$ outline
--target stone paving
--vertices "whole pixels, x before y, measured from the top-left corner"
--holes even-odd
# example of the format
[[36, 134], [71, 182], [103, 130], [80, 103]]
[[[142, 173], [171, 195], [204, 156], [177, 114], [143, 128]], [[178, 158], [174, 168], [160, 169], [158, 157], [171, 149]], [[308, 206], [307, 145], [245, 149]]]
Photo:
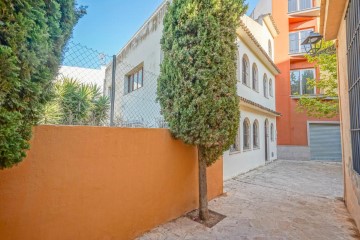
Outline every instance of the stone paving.
[[224, 240], [229, 239], [272, 239], [332, 239], [359, 239], [359, 235], [341, 198], [343, 194], [342, 171], [340, 163], [285, 161], [280, 160], [225, 182], [224, 187], [225, 194], [209, 203], [211, 209], [227, 216], [226, 218], [211, 229], [205, 227], [184, 217], [179, 218], [156, 228], [139, 238], [139, 240], [145, 240], [154, 239], [158, 240], [197, 239], [201, 240], [212, 239]]

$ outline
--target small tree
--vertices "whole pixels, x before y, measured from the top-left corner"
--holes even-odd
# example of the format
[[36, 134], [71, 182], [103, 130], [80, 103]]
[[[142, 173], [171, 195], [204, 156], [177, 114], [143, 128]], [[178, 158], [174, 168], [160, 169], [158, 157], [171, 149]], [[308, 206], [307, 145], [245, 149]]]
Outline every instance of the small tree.
[[234, 141], [239, 123], [239, 102], [236, 89], [236, 30], [238, 26], [240, 16], [247, 10], [243, 0], [173, 0], [164, 18], [164, 30], [161, 42], [164, 58], [161, 68], [161, 72], [158, 82], [158, 97], [164, 117], [167, 122], [174, 137], [181, 139], [187, 144], [196, 145], [198, 149], [199, 175], [199, 217], [203, 220], [208, 220], [207, 193], [206, 166], [213, 164]]
[[317, 79], [307, 78], [307, 86], [312, 89], [315, 87], [322, 90], [322, 94], [315, 97], [307, 95], [302, 95], [299, 100], [297, 110], [306, 112], [308, 116], [315, 117], [320, 117], [331, 118], [339, 114], [338, 88], [337, 69], [337, 58], [333, 42], [329, 41], [322, 44], [320, 51], [314, 56], [306, 55], [308, 62], [313, 63], [320, 69], [320, 79], [316, 80]]
[[51, 96], [51, 82], [58, 69], [62, 54], [63, 47], [70, 37], [74, 26], [78, 20], [85, 12], [84, 8], [76, 9], [75, 0], [18, 0], [14, 1], [6, 0], [0, 2], [0, 119], [0, 169], [10, 167], [20, 162], [25, 155], [25, 150], [29, 148], [28, 142], [31, 136], [32, 128], [38, 121], [45, 104]]

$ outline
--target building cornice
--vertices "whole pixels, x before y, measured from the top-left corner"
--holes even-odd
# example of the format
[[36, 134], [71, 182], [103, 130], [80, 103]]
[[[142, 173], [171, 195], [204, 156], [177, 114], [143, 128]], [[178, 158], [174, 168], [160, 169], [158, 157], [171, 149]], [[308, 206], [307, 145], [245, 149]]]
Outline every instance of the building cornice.
[[127, 43], [119, 52], [116, 56], [117, 60], [121, 61], [126, 55], [142, 41], [151, 33], [157, 30], [157, 29], [162, 22], [168, 7], [169, 2], [171, 2], [171, 0], [164, 0], [163, 2], [140, 28]]
[[278, 36], [280, 33], [280, 32], [277, 26], [273, 17], [270, 13], [262, 15], [258, 18], [262, 18], [267, 27], [274, 38]]
[[244, 103], [248, 105], [252, 105], [251, 106], [266, 112], [272, 115], [277, 116], [277, 117], [282, 116], [282, 114], [264, 106], [260, 104], [254, 102], [245, 98], [240, 96], [239, 99], [240, 97], [240, 104]]

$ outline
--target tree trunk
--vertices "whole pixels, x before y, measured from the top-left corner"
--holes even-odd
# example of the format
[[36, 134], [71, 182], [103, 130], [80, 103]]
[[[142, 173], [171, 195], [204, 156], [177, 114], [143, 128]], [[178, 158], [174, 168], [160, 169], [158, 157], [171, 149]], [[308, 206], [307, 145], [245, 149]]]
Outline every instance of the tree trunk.
[[208, 220], [209, 216], [208, 206], [207, 195], [207, 175], [206, 171], [207, 167], [206, 163], [206, 159], [202, 157], [201, 150], [200, 146], [198, 146], [198, 156], [199, 176], [199, 218], [204, 221]]

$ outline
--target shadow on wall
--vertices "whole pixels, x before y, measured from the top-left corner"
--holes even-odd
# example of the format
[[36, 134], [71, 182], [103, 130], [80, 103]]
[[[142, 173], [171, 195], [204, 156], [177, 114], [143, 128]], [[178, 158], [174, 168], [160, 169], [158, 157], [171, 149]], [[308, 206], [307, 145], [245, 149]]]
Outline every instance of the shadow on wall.
[[[35, 128], [28, 157], [19, 165], [11, 169], [0, 171], [0, 234], [2, 239], [107, 239], [131, 239], [160, 224], [178, 217], [186, 212], [196, 208], [198, 200], [197, 161], [196, 149], [172, 138], [166, 129], [134, 129], [87, 127], [41, 126]], [[210, 199], [223, 194], [223, 177], [222, 160], [220, 160], [208, 170], [208, 190]]]

